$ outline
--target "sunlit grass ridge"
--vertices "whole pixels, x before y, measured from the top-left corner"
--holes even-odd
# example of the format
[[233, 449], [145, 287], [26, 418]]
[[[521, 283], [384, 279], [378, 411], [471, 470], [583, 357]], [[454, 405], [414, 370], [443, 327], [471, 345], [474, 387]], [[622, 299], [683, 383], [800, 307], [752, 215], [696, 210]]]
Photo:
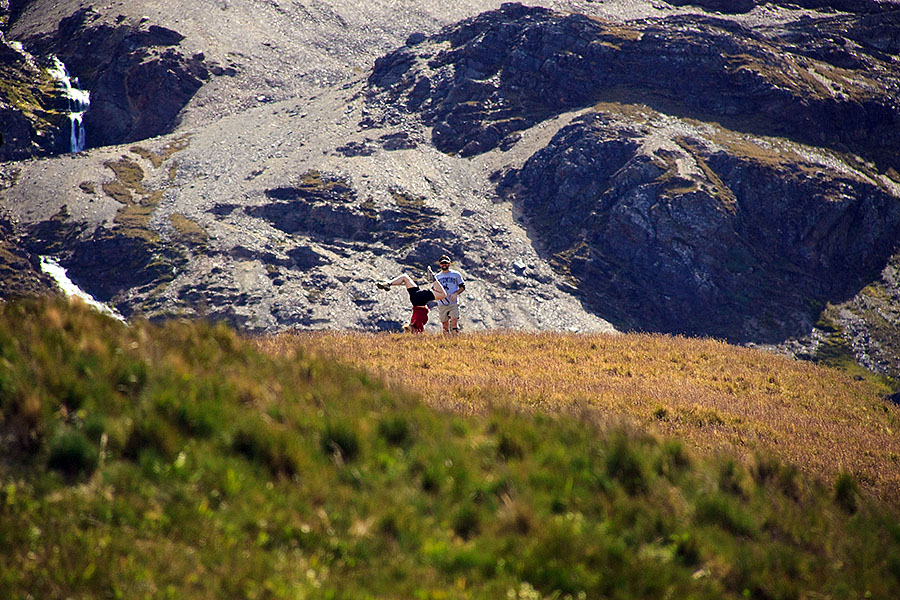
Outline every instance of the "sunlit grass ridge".
[[549, 412], [595, 411], [606, 421], [624, 420], [683, 440], [692, 448], [751, 458], [758, 453], [771, 453], [829, 481], [842, 472], [851, 473], [868, 488], [900, 504], [900, 410], [880, 396], [883, 391], [874, 384], [808, 363], [712, 340], [656, 335], [592, 335], [502, 332], [466, 335], [456, 338], [345, 334], [288, 334], [262, 340], [261, 347], [276, 354], [297, 344], [375, 372], [399, 387], [416, 390], [433, 406], [474, 413], [496, 404]]
[[[247, 340], [222, 325], [171, 322], [159, 327], [137, 322], [128, 327], [78, 306], [55, 303], [0, 304], [0, 598], [707, 598], [898, 597], [900, 593], [900, 517], [895, 506], [864, 493], [882, 489], [847, 472], [810, 480], [805, 463], [790, 463], [771, 453], [746, 462], [736, 453], [698, 454], [704, 434], [715, 440], [721, 424], [700, 426], [692, 437], [653, 433], [617, 412], [594, 405], [598, 390], [584, 361], [606, 355], [624, 390], [656, 369], [662, 381], [678, 382], [669, 370], [693, 372], [696, 352], [688, 341], [663, 338], [485, 335], [445, 340], [425, 337], [316, 335]], [[877, 401], [866, 386], [814, 369], [827, 405], [847, 393], [864, 402]], [[662, 390], [637, 412], [646, 422], [681, 428], [677, 403], [667, 404]], [[561, 372], [584, 366], [585, 390], [564, 403], [566, 390]], [[787, 387], [802, 373], [761, 358], [754, 371], [773, 364], [771, 376]], [[713, 343], [697, 342], [712, 365], [731, 350]], [[630, 378], [614, 345], [633, 344]], [[540, 380], [524, 373], [528, 354], [544, 365]], [[409, 391], [399, 388], [399, 374], [412, 374]], [[753, 362], [756, 353], [736, 353], [734, 360]], [[370, 352], [366, 370], [350, 366]], [[886, 421], [867, 409], [872, 428]], [[724, 422], [731, 413], [725, 404], [715, 408]]]

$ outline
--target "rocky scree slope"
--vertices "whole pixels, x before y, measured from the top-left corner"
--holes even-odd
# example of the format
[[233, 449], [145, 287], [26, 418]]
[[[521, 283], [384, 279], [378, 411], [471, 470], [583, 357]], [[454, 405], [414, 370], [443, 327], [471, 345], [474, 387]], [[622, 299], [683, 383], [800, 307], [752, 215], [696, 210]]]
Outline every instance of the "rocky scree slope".
[[[370, 280], [401, 270], [419, 271], [445, 250], [454, 254], [470, 281], [467, 320], [472, 327], [608, 329], [605, 317], [623, 328], [717, 335], [736, 341], [792, 344], [792, 351], [815, 354], [819, 316], [876, 288], [886, 303], [896, 287], [887, 273], [897, 235], [897, 11], [867, 2], [861, 12], [810, 11], [767, 5], [730, 18], [647, 3], [571, 3], [567, 13], [509, 4], [437, 31], [436, 22], [414, 12], [395, 20], [405, 26], [429, 24], [418, 32], [372, 19], [374, 30], [406, 44], [376, 61], [371, 72], [313, 91], [285, 68], [305, 49], [287, 44], [340, 22], [318, 5], [308, 27], [273, 27], [271, 64], [249, 49], [227, 53], [192, 26], [176, 2], [165, 20], [149, 6], [57, 8], [57, 26], [39, 25], [27, 10], [13, 30], [96, 73], [87, 78], [110, 93], [105, 115], [124, 141], [174, 128], [173, 134], [127, 146], [98, 148], [74, 158], [8, 165], [4, 204], [17, 221], [29, 252], [56, 254], [77, 282], [127, 315], [205, 314], [254, 331], [304, 327], [396, 328], [406, 309], [400, 297], [374, 296]], [[137, 82], [162, 77], [179, 92], [165, 115], [148, 111], [152, 94], [120, 98]], [[238, 13], [296, 21], [299, 9], [247, 3], [219, 7], [223, 22], [237, 24]], [[881, 370], [895, 368], [884, 351], [861, 344]], [[327, 59], [353, 66], [360, 57], [347, 46]], [[864, 314], [852, 331], [865, 332], [872, 319]], [[345, 11], [342, 42], [356, 14]], [[248, 24], [244, 38], [260, 43]]]

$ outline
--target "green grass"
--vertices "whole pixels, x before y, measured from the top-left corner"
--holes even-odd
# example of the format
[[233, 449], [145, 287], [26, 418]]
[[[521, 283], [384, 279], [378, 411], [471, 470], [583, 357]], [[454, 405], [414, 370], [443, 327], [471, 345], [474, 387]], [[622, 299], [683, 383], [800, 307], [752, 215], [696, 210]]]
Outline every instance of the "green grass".
[[847, 472], [830, 481], [815, 480], [776, 458], [761, 455], [749, 464], [735, 457], [694, 455], [681, 441], [606, 422], [595, 412], [552, 413], [492, 407], [469, 415], [431, 407], [413, 395], [337, 360], [320, 358], [300, 344], [273, 355], [221, 325], [180, 322], [124, 325], [83, 308], [59, 303], [18, 302], [0, 306], [0, 598], [634, 598], [891, 598], [900, 596], [900, 518], [896, 508], [867, 496]]

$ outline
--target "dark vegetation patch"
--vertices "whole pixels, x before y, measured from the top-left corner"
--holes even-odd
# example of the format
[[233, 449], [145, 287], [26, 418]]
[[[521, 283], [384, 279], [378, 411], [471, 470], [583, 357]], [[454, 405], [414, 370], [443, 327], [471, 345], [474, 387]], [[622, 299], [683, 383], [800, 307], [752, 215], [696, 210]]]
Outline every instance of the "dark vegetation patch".
[[172, 213], [169, 217], [170, 222], [175, 231], [174, 239], [183, 244], [195, 247], [204, 247], [209, 237], [205, 229], [193, 220], [179, 213]]

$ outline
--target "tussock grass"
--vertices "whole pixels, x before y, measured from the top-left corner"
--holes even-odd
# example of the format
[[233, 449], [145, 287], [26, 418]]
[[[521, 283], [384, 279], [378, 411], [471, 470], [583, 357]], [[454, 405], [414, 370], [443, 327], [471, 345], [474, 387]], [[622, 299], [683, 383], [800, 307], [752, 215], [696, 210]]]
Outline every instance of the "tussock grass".
[[[758, 354], [674, 338], [486, 335], [454, 338], [319, 335], [246, 340], [225, 326], [186, 322], [122, 324], [81, 306], [56, 302], [0, 303], [0, 598], [321, 598], [330, 599], [547, 598], [892, 598], [900, 596], [900, 515], [896, 506], [872, 498], [850, 470], [817, 482], [773, 454], [746, 465], [732, 455], [695, 453], [704, 430], [690, 443], [612, 421], [583, 391], [566, 405], [563, 372], [587, 369], [586, 348], [633, 382], [651, 374], [672, 384], [684, 373], [684, 388], [719, 385], [710, 364], [727, 365], [731, 375], [775, 367], [770, 375], [793, 383], [792, 363], [773, 363]], [[865, 388], [822, 369], [811, 373], [834, 400]], [[697, 403], [691, 417], [721, 428], [726, 409]], [[395, 373], [428, 372], [403, 391], [392, 373], [404, 347], [412, 359]], [[644, 403], [656, 422], [679, 415], [678, 407], [655, 398]], [[394, 383], [347, 364], [364, 358]], [[533, 365], [553, 387], [511, 371]], [[697, 347], [707, 354], [698, 367]]]
[[318, 333], [288, 334], [259, 340], [260, 347], [269, 354], [289, 352], [296, 347], [309, 348], [376, 373], [397, 387], [415, 390], [431, 405], [468, 414], [500, 405], [543, 412], [576, 414], [587, 410], [606, 422], [624, 421], [684, 440], [692, 449], [710, 453], [725, 452], [749, 462], [769, 453], [829, 482], [842, 472], [850, 473], [868, 490], [900, 506], [900, 409], [880, 396], [880, 387], [831, 369], [713, 340], [660, 335], [592, 335], [498, 332], [453, 337]]

